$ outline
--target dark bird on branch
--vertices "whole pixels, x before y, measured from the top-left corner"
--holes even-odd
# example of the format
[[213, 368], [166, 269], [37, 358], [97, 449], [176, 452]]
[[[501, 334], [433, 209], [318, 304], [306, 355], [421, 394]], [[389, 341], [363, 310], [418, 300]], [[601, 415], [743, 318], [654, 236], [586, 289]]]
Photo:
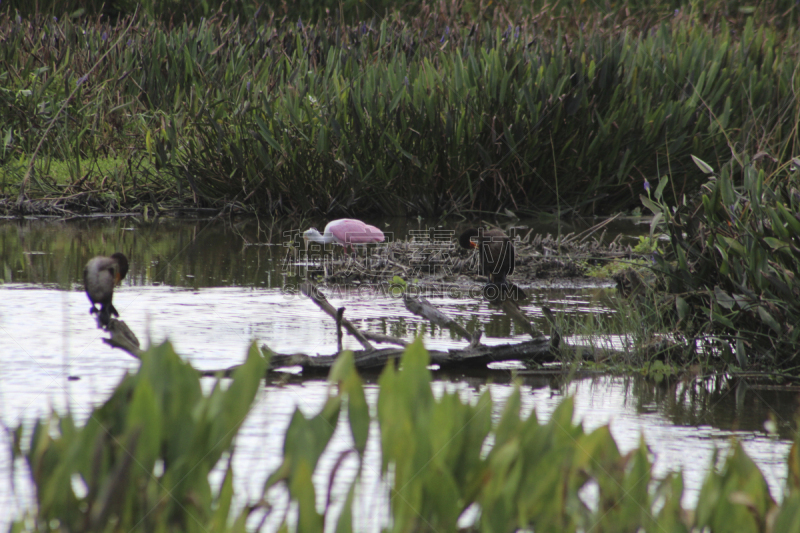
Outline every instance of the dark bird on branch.
[[503, 293], [514, 295], [514, 299], [526, 299], [524, 291], [506, 279], [508, 275], [513, 274], [515, 265], [515, 249], [509, 237], [502, 231], [497, 229], [491, 230], [480, 228], [469, 228], [460, 235], [459, 242], [461, 247], [469, 249], [478, 249], [481, 263], [480, 273], [490, 280], [484, 292], [488, 299], [495, 300], [499, 295], [502, 299]]
[[[92, 304], [90, 314], [98, 313], [99, 322], [103, 327], [108, 327], [112, 315], [119, 317], [118, 312], [113, 305], [112, 301], [114, 288], [126, 275], [128, 271], [128, 260], [124, 254], [117, 252], [109, 257], [99, 256], [92, 258], [86, 265], [84, 269], [84, 284], [87, 295]], [[95, 307], [100, 304], [100, 311]]]

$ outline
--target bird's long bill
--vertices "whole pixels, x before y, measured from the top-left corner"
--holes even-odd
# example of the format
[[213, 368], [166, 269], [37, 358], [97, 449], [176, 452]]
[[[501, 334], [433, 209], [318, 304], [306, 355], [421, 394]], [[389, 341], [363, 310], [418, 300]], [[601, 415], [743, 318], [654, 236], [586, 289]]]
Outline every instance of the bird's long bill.
[[122, 277], [121, 278], [121, 273], [119, 269], [115, 269], [115, 273], [114, 277], [115, 285], [119, 285], [121, 281]]

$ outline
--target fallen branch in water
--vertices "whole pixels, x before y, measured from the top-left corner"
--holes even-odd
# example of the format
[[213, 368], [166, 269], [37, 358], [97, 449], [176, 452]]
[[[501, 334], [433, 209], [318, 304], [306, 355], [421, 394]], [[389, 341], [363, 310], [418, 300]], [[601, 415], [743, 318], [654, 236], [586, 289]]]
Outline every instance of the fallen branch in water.
[[[486, 369], [486, 365], [493, 362], [514, 361], [537, 364], [557, 362], [561, 360], [560, 343], [562, 337], [557, 328], [553, 314], [548, 308], [542, 308], [551, 327], [552, 335], [548, 337], [535, 330], [530, 321], [515, 303], [507, 301], [502, 303], [500, 307], [524, 328], [534, 339], [520, 343], [489, 346], [480, 344], [482, 331], [478, 330], [472, 334], [450, 317], [435, 308], [424, 299], [404, 296], [404, 303], [408, 309], [444, 328], [450, 329], [471, 343], [467, 347], [445, 351], [429, 350], [430, 362], [442, 370], [473, 369]], [[354, 352], [355, 367], [361, 371], [379, 371], [389, 362], [402, 356], [404, 347], [375, 349], [369, 340], [406, 346], [408, 342], [402, 339], [380, 334], [362, 331], [343, 317], [344, 308], [335, 309], [314, 283], [303, 283], [300, 290], [337, 322], [337, 332], [342, 327], [359, 340], [365, 349]], [[327, 374], [341, 352], [341, 348], [334, 354], [329, 355], [287, 354], [273, 353], [270, 362], [270, 370], [297, 366], [301, 367], [304, 375], [314, 375]], [[140, 358], [142, 353], [137, 338], [123, 321], [112, 319], [107, 329], [112, 338], [102, 340], [111, 346], [125, 351], [134, 357]], [[198, 371], [204, 376], [217, 375], [228, 376], [240, 365], [235, 365], [226, 369]], [[598, 353], [575, 345], [576, 355], [581, 358], [598, 357]], [[266, 346], [261, 346], [265, 351], [270, 349]]]
[[[538, 364], [558, 361], [559, 335], [549, 338], [535, 331], [526, 316], [512, 304], [510, 311], [516, 319], [528, 324], [527, 330], [534, 340], [520, 343], [495, 346], [480, 345], [481, 331], [471, 334], [453, 319], [432, 306], [426, 299], [405, 296], [403, 303], [409, 310], [444, 328], [450, 329], [471, 343], [467, 348], [444, 351], [429, 350], [431, 364], [436, 364], [442, 369], [473, 367], [483, 367], [492, 362], [519, 360]], [[327, 373], [338, 357], [338, 353], [330, 355], [284, 354], [273, 354], [270, 363], [271, 369], [300, 366], [305, 374]], [[356, 337], [371, 337], [376, 341], [408, 344], [401, 339], [360, 331], [338, 313], [313, 283], [303, 283], [300, 289], [322, 309]], [[402, 348], [375, 349], [371, 347], [354, 352], [355, 367], [362, 371], [379, 370], [388, 362], [401, 356], [403, 352]], [[228, 374], [237, 367], [232, 367], [221, 372]]]
[[[550, 349], [550, 338], [545, 338], [514, 344], [507, 344], [496, 346], [488, 346], [482, 345], [474, 348], [452, 349], [447, 351], [429, 350], [430, 362], [443, 369], [467, 366], [478, 366], [485, 367], [488, 363], [512, 360], [521, 360], [539, 363], [553, 362], [557, 359]], [[335, 361], [338, 355], [320, 356], [293, 355], [287, 357], [276, 354], [272, 356], [271, 365], [275, 368], [283, 366], [301, 366], [305, 372], [327, 372]], [[355, 351], [354, 358], [356, 368], [364, 370], [379, 370], [392, 359], [399, 359], [404, 350], [400, 348], [390, 348], [370, 351]]]
[[[307, 296], [319, 307], [335, 320], [337, 320], [337, 311], [328, 301], [324, 294], [320, 292], [315, 284], [309, 283], [302, 283], [300, 286], [301, 292]], [[341, 324], [352, 335], [359, 341], [366, 350], [374, 350], [373, 346], [360, 330], [354, 326], [346, 319], [341, 317]]]
[[[309, 297], [317, 305], [337, 322], [337, 329], [339, 324], [347, 329], [350, 334], [357, 338], [367, 351], [376, 349], [369, 342], [369, 340], [382, 343], [388, 343], [403, 346], [409, 345], [407, 341], [387, 335], [362, 331], [357, 328], [346, 319], [339, 315], [339, 310], [335, 309], [328, 301], [324, 294], [321, 293], [315, 284], [311, 283], [303, 283], [300, 287], [302, 293]], [[341, 308], [343, 314], [344, 308]]]
[[103, 338], [102, 341], [115, 348], [121, 349], [139, 360], [143, 352], [140, 348], [140, 344], [138, 339], [130, 329], [123, 321], [111, 318], [107, 330], [112, 336], [109, 338]]
[[473, 342], [474, 338], [470, 333], [453, 319], [432, 306], [425, 298], [415, 298], [404, 295], [403, 300], [406, 308], [413, 313], [426, 319], [443, 328], [447, 328], [454, 332], [467, 341]]
[[535, 340], [544, 336], [544, 334], [535, 329], [529, 318], [524, 313], [523, 314], [517, 303], [509, 299], [504, 299], [500, 305], [501, 309], [517, 324], [528, 334]]
[[[521, 360], [538, 364], [558, 361], [558, 357], [551, 349], [550, 338], [544, 337], [540, 339], [520, 343], [495, 346], [486, 346], [470, 347], [445, 351], [428, 349], [431, 365], [437, 365], [443, 370], [462, 368], [485, 368], [488, 363], [515, 360]], [[304, 375], [314, 375], [327, 374], [337, 359], [338, 354], [312, 356], [305, 354], [283, 354], [273, 353], [270, 360], [270, 370], [297, 366], [301, 367]], [[355, 367], [361, 371], [380, 371], [389, 361], [399, 359], [404, 351], [403, 347], [382, 349], [354, 351]], [[203, 375], [231, 375], [239, 365], [235, 365], [226, 369], [202, 371]], [[261, 346], [265, 351], [270, 349], [266, 346]]]

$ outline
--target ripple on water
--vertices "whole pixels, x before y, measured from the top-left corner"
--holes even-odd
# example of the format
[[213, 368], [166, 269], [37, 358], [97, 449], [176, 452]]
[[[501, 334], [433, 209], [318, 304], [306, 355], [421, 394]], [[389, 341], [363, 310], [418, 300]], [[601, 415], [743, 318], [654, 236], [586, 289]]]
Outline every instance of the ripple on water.
[[[694, 404], [679, 388], [663, 389], [625, 377], [585, 378], [564, 386], [558, 377], [524, 381], [521, 387], [524, 415], [535, 411], [540, 420], [547, 420], [566, 393], [575, 397], [576, 416], [588, 431], [608, 423], [622, 453], [635, 449], [642, 435], [653, 455], [655, 475], [662, 476], [669, 471], [684, 470], [686, 490], [683, 504], [693, 506], [715, 447], [728, 448], [734, 435], [763, 471], [774, 497], [779, 498], [786, 475], [785, 457], [791, 444], [786, 435], [774, 440], [763, 432], [763, 419], [747, 417], [747, 413], [774, 410], [791, 420], [791, 409], [779, 410], [765, 394], [751, 393], [746, 408], [724, 389], [711, 402]], [[77, 286], [72, 290], [57, 290], [39, 285], [0, 285], [0, 376], [0, 419], [8, 427], [31, 422], [53, 408], [62, 413], [69, 407], [80, 422], [86, 419], [92, 407], [103, 401], [126, 372], [137, 368], [137, 362], [124, 353], [107, 348], [88, 313], [89, 303]], [[178, 352], [200, 369], [223, 368], [242, 361], [247, 347], [254, 338], [280, 352], [334, 353], [336, 346], [335, 323], [306, 298], [274, 289], [234, 286], [193, 289], [129, 284], [115, 292], [115, 303], [127, 324], [144, 340], [149, 337], [156, 343], [170, 337]], [[268, 475], [280, 465], [284, 432], [296, 407], [309, 416], [317, 412], [325, 401], [328, 385], [320, 380], [263, 388], [236, 441], [235, 463], [237, 504], [256, 499]], [[331, 305], [346, 307], [345, 317], [369, 330], [411, 338], [422, 332], [428, 348], [447, 349], [467, 344], [405, 310], [400, 299], [371, 294], [341, 295], [331, 293]], [[380, 478], [380, 453], [376, 427], [372, 427], [365, 460], [363, 484], [358, 490], [354, 517], [361, 531], [376, 531], [387, 522], [387, 494]], [[488, 324], [485, 342], [492, 344], [524, 339], [500, 312], [480, 301], [432, 295], [429, 300], [468, 327]], [[0, 453], [0, 516], [11, 516], [32, 501], [32, 489], [22, 467], [15, 470], [19, 498], [11, 493], [11, 467], [7, 453]], [[488, 387], [495, 402], [493, 415], [497, 417], [513, 385], [465, 378], [434, 382], [436, 395], [450, 390], [473, 402]], [[351, 446], [349, 432], [341, 425], [321, 460], [314, 478], [322, 510], [329, 475], [340, 454]], [[353, 459], [346, 459], [336, 479], [334, 500], [340, 504], [357, 466]], [[562, 299], [572, 312], [607, 312], [594, 298], [581, 296]], [[523, 307], [536, 320], [540, 318], [540, 300]], [[377, 399], [377, 387], [368, 384], [366, 394], [373, 408]], [[1, 433], [0, 448], [8, 449], [7, 433]], [[348, 338], [345, 347], [358, 349], [358, 343]], [[276, 512], [269, 520], [280, 520], [281, 512]], [[215, 472], [217, 483], [221, 478], [222, 470]], [[0, 530], [7, 525], [0, 518]], [[212, 380], [203, 379], [206, 388]]]

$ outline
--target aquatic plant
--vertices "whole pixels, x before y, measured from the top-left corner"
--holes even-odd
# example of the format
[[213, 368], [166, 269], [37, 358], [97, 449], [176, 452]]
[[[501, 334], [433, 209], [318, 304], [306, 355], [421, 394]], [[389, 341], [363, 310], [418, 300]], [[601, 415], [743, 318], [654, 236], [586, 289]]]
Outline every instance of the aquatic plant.
[[[21, 445], [23, 428], [15, 430], [15, 457], [25, 456], [36, 488], [38, 507], [11, 530], [86, 531], [141, 528], [162, 531], [244, 531], [248, 516], [269, 509], [271, 491], [283, 489], [297, 510], [293, 519], [298, 531], [353, 531], [353, 503], [362, 468], [350, 483], [342, 509], [332, 506], [329, 493], [321, 506], [311, 478], [339, 423], [348, 423], [354, 447], [341, 452], [329, 477], [329, 492], [345, 457], [363, 458], [370, 424], [379, 425], [382, 457], [381, 474], [390, 493], [390, 531], [451, 531], [462, 528], [472, 531], [504, 532], [525, 529], [556, 531], [655, 531], [774, 532], [795, 530], [800, 522], [800, 450], [796, 441], [788, 455], [789, 471], [783, 504], [776, 504], [760, 471], [737, 442], [721, 466], [714, 456], [694, 510], [682, 509], [683, 481], [681, 472], [656, 479], [645, 441], [626, 455], [621, 454], [607, 425], [588, 433], [574, 421], [573, 401], [564, 399], [546, 423], [521, 414], [521, 393], [517, 387], [494, 417], [495, 406], [487, 390], [473, 403], [463, 400], [457, 391], [433, 395], [428, 355], [419, 340], [407, 348], [398, 367], [388, 365], [380, 377], [377, 411], [371, 414], [350, 352], [345, 352], [329, 374], [330, 394], [320, 412], [308, 417], [296, 409], [285, 435], [282, 464], [268, 479], [260, 499], [231, 514], [233, 492], [232, 441], [251, 404], [265, 368], [266, 359], [254, 346], [224, 393], [219, 383], [208, 396], [201, 393], [198, 374], [165, 344], [147, 351], [137, 374], [126, 376], [105, 404], [95, 409], [82, 428], [75, 426], [70, 416], [53, 416], [36, 422], [26, 447]], [[225, 477], [217, 491], [211, 491], [207, 474], [220, 459], [227, 463]], [[467, 509], [475, 510], [471, 523], [461, 523]], [[597, 498], [586, 497], [589, 489]]]
[[[661, 280], [660, 289], [652, 285], [646, 297], [636, 300], [651, 317], [658, 316], [671, 326], [671, 333], [684, 341], [684, 351], [691, 359], [700, 351], [718, 355], [727, 363], [742, 367], [778, 368], [795, 373], [800, 371], [800, 282], [797, 275], [800, 270], [800, 194], [795, 170], [800, 166], [800, 158], [787, 158], [775, 164], [763, 165], [764, 152], [753, 157], [733, 151], [734, 157], [717, 172], [707, 162], [695, 157], [694, 162], [708, 180], [694, 197], [669, 195], [665, 187], [669, 178], [664, 177], [657, 191], [650, 197], [642, 196], [641, 200], [655, 215], [652, 227], [661, 226], [670, 238], [662, 253], [653, 254], [653, 270]], [[765, 166], [776, 170], [767, 173]]]
[[773, 23], [791, 24], [791, 16], [797, 14], [796, 2], [792, 0], [780, 0], [743, 5], [739, 0], [719, 0], [712, 2], [693, 3], [686, 0], [663, 0], [651, 2], [638, 0], [629, 0], [620, 5], [609, 3], [565, 2], [502, 0], [483, 2], [472, 0], [454, 1], [428, 0], [299, 0], [292, 2], [226, 2], [222, 0], [206, 0], [200, 3], [184, 0], [134, 2], [130, 0], [42, 0], [34, 3], [12, 2], [14, 9], [23, 16], [42, 14], [116, 18], [134, 13], [138, 9], [152, 17], [168, 23], [174, 20], [187, 20], [196, 23], [220, 13], [228, 17], [254, 20], [287, 19], [300, 28], [309, 23], [334, 20], [352, 23], [383, 16], [388, 12], [400, 16], [412, 16], [421, 11], [466, 17], [473, 20], [490, 19], [504, 20], [506, 14], [534, 16], [549, 10], [572, 25], [575, 20], [585, 20], [585, 16], [599, 12], [607, 17], [611, 14], [614, 23], [623, 23], [632, 18], [646, 20], [678, 16], [684, 11], [699, 11], [705, 16], [725, 17], [729, 19], [757, 17]]
[[[634, 207], [641, 184], [669, 166], [674, 187], [690, 194], [701, 182], [686, 163], [690, 152], [712, 163], [726, 157], [728, 140], [755, 154], [763, 148], [776, 155], [797, 143], [797, 31], [766, 19], [747, 16], [711, 17], [698, 9], [652, 18], [644, 7], [641, 18], [590, 10], [566, 25], [558, 7], [528, 15], [499, 14], [469, 22], [451, 8], [346, 23], [335, 18], [312, 24], [304, 19], [233, 20], [222, 12], [195, 22], [163, 23], [142, 12], [120, 19], [32, 15], [29, 19], [0, 13], [0, 80], [0, 134], [3, 195], [47, 198], [113, 195], [100, 205], [141, 209], [162, 204], [274, 212], [367, 213], [391, 214], [556, 209], [561, 213], [601, 213]], [[32, 168], [20, 184], [20, 161]], [[106, 159], [127, 162], [123, 165], [98, 163]]]
[[[49, 530], [74, 531], [107, 531], [115, 528], [129, 530], [217, 531], [227, 529], [233, 488], [233, 473], [230, 460], [232, 442], [258, 391], [269, 359], [253, 344], [245, 362], [235, 373], [229, 386], [225, 387], [218, 381], [210, 393], [203, 394], [197, 371], [177, 356], [168, 342], [144, 352], [138, 372], [125, 376], [106, 402], [93, 410], [82, 427], [77, 426], [71, 414], [51, 416], [37, 421], [30, 432], [28, 445], [22, 450], [23, 435], [28, 434], [21, 424], [14, 432], [14, 457], [24, 456], [36, 488], [36, 511], [31, 523], [19, 522], [13, 530]], [[209, 473], [225, 454], [229, 457], [224, 479], [216, 494], [212, 494]], [[241, 517], [237, 529], [244, 530]]]
[[[374, 31], [346, 48], [328, 29], [314, 28], [284, 38], [282, 46], [292, 62], [272, 51], [260, 70], [269, 68], [269, 91], [237, 88], [241, 96], [233, 101], [219, 94], [207, 94], [189, 120], [167, 122], [153, 143], [162, 147], [158, 161], [179, 180], [191, 185], [206, 203], [248, 199], [271, 210], [291, 207], [303, 212], [441, 213], [462, 210], [532, 210], [562, 205], [561, 212], [605, 212], [632, 207], [641, 178], [658, 174], [659, 164], [670, 164], [676, 189], [689, 192], [699, 185], [684, 163], [690, 152], [716, 161], [733, 131], [738, 143], [755, 143], [748, 133], [757, 125], [772, 129], [775, 149], [796, 143], [796, 129], [772, 128], [774, 124], [796, 114], [797, 104], [789, 77], [797, 70], [793, 48], [781, 49], [776, 36], [747, 24], [744, 40], [733, 39], [728, 28], [708, 29], [686, 22], [643, 35], [603, 30], [575, 37], [567, 47], [560, 45], [567, 36], [559, 31], [543, 36], [533, 25], [523, 26], [520, 39], [511, 38], [495, 27], [451, 29], [445, 45], [410, 26], [383, 21]], [[433, 36], [444, 31], [433, 21], [421, 21]], [[761, 43], [764, 52], [745, 51], [744, 42]], [[742, 63], [760, 70], [757, 86]], [[786, 68], [776, 69], [776, 52], [787, 61]], [[765, 110], [750, 114], [737, 109]]]

